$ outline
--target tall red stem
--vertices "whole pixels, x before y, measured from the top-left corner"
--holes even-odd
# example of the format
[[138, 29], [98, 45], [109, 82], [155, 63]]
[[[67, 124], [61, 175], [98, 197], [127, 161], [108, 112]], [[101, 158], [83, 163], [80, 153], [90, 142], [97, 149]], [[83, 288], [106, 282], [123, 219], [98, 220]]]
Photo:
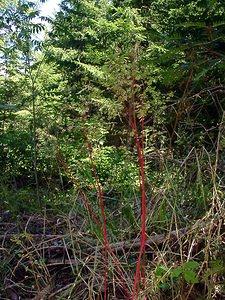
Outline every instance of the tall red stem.
[[68, 167], [62, 157], [56, 144], [55, 143], [55, 147], [57, 154], [58, 158], [63, 167], [66, 172], [70, 177], [76, 186], [82, 198], [88, 209], [99, 229], [103, 237], [105, 237], [104, 240], [105, 245], [110, 253], [112, 257], [114, 263], [119, 275], [122, 285], [123, 286], [126, 299], [129, 300], [131, 299], [131, 297], [126, 284], [121, 270], [119, 266], [119, 263], [114, 253], [108, 240], [106, 235], [104, 235], [104, 231], [102, 228], [101, 222], [100, 221], [94, 212], [91, 206], [88, 201], [87, 197], [86, 196], [81, 189], [76, 179], [70, 171]]
[[136, 272], [134, 280], [133, 292], [132, 299], [133, 300], [137, 297], [140, 287], [140, 270], [142, 275], [143, 285], [145, 284], [145, 265], [143, 259], [144, 254], [145, 256], [146, 248], [146, 200], [145, 177], [145, 167], [144, 144], [144, 118], [142, 115], [141, 122], [142, 133], [141, 138], [141, 143], [139, 137], [138, 130], [136, 113], [135, 94], [135, 77], [132, 80], [132, 88], [131, 105], [129, 106], [130, 110], [128, 111], [124, 103], [123, 104], [128, 114], [129, 122], [132, 129], [134, 133], [135, 139], [135, 143], [137, 151], [139, 161], [139, 165], [141, 174], [141, 179], [142, 201], [142, 219], [141, 217], [142, 222], [141, 237], [140, 250], [137, 264], [136, 268]]

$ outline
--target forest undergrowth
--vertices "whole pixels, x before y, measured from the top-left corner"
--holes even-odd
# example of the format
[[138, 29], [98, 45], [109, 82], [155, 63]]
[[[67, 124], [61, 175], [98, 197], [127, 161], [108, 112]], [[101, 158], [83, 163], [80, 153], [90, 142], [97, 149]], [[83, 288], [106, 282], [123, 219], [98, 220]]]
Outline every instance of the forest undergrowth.
[[[0, 300], [123, 300], [214, 300], [225, 299], [225, 95], [224, 73], [225, 69], [225, 9], [222, 1], [130, 0], [62, 0], [58, 12], [52, 18], [41, 15], [39, 7], [46, 1], [1, 0], [0, 7], [0, 240]], [[46, 34], [42, 41], [37, 37], [44, 29]], [[44, 27], [48, 23], [51, 29]]]
[[[121, 198], [116, 192], [109, 195], [102, 193], [102, 200], [104, 204], [109, 247], [107, 246], [107, 280], [105, 284], [104, 238], [100, 229], [93, 218], [93, 213], [86, 205], [77, 189], [71, 188], [67, 193], [67, 208], [57, 205], [54, 197], [46, 203], [45, 214], [13, 215], [8, 211], [1, 211], [0, 233], [1, 245], [1, 299], [131, 299], [133, 291], [136, 266], [140, 252], [141, 240], [141, 219], [140, 194], [133, 192], [133, 199]], [[185, 159], [181, 161], [163, 158], [162, 168], [153, 177], [150, 191], [147, 183], [146, 243], [146, 248], [143, 257], [145, 268], [145, 283], [141, 282], [135, 299], [224, 299], [224, 284], [224, 175], [210, 159], [209, 153], [204, 149], [200, 152], [194, 151]], [[100, 213], [96, 200], [98, 192], [85, 190], [83, 195], [96, 213]], [[197, 164], [200, 154], [205, 160], [205, 165]]]

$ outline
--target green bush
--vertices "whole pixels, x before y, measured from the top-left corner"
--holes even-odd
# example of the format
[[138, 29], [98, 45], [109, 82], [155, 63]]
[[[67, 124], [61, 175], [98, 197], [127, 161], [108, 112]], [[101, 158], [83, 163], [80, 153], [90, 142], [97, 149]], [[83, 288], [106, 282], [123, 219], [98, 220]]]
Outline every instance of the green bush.
[[99, 181], [104, 190], [109, 190], [113, 189], [118, 192], [124, 192], [124, 189], [131, 189], [139, 186], [138, 173], [138, 167], [132, 159], [131, 154], [126, 150], [122, 148], [118, 148], [110, 146], [99, 148], [94, 149], [93, 154], [93, 160], [97, 173]]

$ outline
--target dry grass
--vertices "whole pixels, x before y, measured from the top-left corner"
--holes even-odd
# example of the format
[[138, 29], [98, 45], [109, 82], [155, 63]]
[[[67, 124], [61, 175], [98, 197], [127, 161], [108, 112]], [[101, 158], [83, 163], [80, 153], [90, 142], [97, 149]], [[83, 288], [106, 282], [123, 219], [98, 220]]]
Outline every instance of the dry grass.
[[[218, 170], [219, 162], [219, 151], [217, 158], [213, 160], [208, 152], [204, 149], [199, 153], [193, 151], [186, 160], [179, 162], [180, 166], [175, 173], [166, 160], [161, 175], [163, 179], [161, 186], [155, 185], [152, 189], [151, 202], [148, 207], [147, 230], [147, 244], [145, 261], [146, 267], [146, 275], [145, 284], [139, 292], [138, 299], [165, 300], [224, 299], [225, 295], [224, 280], [225, 253], [224, 246], [225, 241], [224, 204], [224, 174]], [[0, 289], [0, 299], [30, 299], [34, 300], [49, 299], [55, 300], [74, 299], [103, 300], [104, 282], [104, 275], [103, 240], [88, 211], [78, 198], [72, 208], [69, 215], [59, 214], [55, 217], [37, 216], [22, 216], [15, 221], [2, 215], [0, 227], [1, 284]], [[115, 210], [108, 208], [106, 213], [109, 238], [113, 250], [117, 258], [128, 291], [132, 294], [133, 284], [140, 243], [140, 212], [128, 199]], [[121, 280], [110, 253], [108, 255], [107, 300], [127, 299], [122, 285]], [[193, 175], [198, 187], [196, 197], [192, 188]], [[193, 268], [186, 262], [197, 262]], [[205, 181], [209, 182], [210, 191], [205, 185]], [[129, 214], [124, 211], [129, 206]], [[113, 226], [115, 222], [117, 227]]]

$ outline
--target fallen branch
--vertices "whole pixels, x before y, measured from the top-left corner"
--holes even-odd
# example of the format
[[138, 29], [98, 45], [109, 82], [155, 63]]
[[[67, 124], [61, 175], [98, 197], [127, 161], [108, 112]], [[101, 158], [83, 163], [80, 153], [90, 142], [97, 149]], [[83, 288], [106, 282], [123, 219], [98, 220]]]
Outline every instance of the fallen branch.
[[[182, 228], [182, 229], [175, 231], [173, 231], [168, 234], [157, 234], [146, 240], [146, 248], [148, 248], [152, 249], [156, 246], [158, 246], [169, 240], [176, 240], [182, 237], [187, 233], [188, 229], [186, 228]], [[113, 251], [118, 252], [126, 250], [135, 249], [140, 247], [141, 240], [133, 240], [132, 241], [128, 241], [118, 242], [111, 245]], [[98, 245], [97, 250], [95, 246], [95, 251], [100, 251], [103, 247], [99, 246]], [[89, 248], [86, 250], [88, 254], [89, 252], [93, 251], [93, 248]]]
[[[168, 234], [156, 234], [152, 236], [146, 240], [146, 248], [153, 249], [158, 246], [168, 241], [176, 241], [188, 234], [191, 234], [192, 232], [196, 232], [197, 228], [201, 233], [205, 235], [208, 230], [212, 230], [216, 228], [220, 222], [222, 222], [221, 218], [219, 219], [215, 218], [215, 219], [208, 223], [204, 225], [203, 220], [198, 220], [194, 226], [189, 228], [183, 228], [169, 232]], [[62, 249], [66, 247], [63, 246], [46, 246], [46, 243], [50, 242], [54, 240], [64, 240], [69, 238], [73, 240], [73, 236], [67, 234], [63, 235], [55, 235], [47, 234], [49, 235], [39, 234], [31, 234], [23, 235], [23, 233], [19, 234], [10, 234], [0, 235], [0, 240], [8, 240], [18, 238], [23, 238], [29, 240], [29, 239], [34, 240], [41, 240], [41, 244], [45, 243], [45, 246], [40, 248], [41, 250], [45, 249], [46, 250]], [[126, 250], [135, 249], [140, 247], [140, 240], [134, 239], [135, 240], [119, 242], [110, 245], [113, 251], [118, 252]], [[101, 251], [103, 246], [97, 246], [93, 241], [93, 245], [79, 249], [79, 254], [82, 249], [82, 253], [90, 254], [97, 250], [101, 256]], [[74, 237], [74, 240], [78, 242], [81, 248], [82, 242], [82, 238], [78, 240]], [[92, 244], [91, 241], [88, 241], [88, 245]], [[69, 246], [66, 248], [69, 249], [73, 247]]]
[[[42, 242], [46, 243], [50, 241], [60, 239], [64, 239], [70, 237], [67, 235], [53, 235], [47, 234], [49, 235], [37, 234], [31, 234], [23, 235], [23, 233], [21, 234], [12, 234], [0, 235], [0, 240], [4, 240], [19, 239], [21, 238], [29, 240], [29, 239], [34, 240], [42, 240]], [[187, 232], [187, 228], [181, 228], [183, 229], [173, 231], [168, 234], [157, 234], [146, 240], [146, 247], [151, 248], [160, 244], [168, 240], [178, 239], [182, 236]], [[111, 246], [113, 251], [120, 251], [130, 249], [134, 249], [140, 247], [140, 240], [135, 240], [119, 242], [112, 244]], [[94, 246], [94, 245], [84, 250], [88, 253], [92, 252], [93, 250], [98, 251], [102, 250], [102, 246]], [[58, 245], [54, 247], [58, 248]], [[63, 246], [59, 247], [63, 249]], [[48, 246], [44, 248], [48, 249]]]

